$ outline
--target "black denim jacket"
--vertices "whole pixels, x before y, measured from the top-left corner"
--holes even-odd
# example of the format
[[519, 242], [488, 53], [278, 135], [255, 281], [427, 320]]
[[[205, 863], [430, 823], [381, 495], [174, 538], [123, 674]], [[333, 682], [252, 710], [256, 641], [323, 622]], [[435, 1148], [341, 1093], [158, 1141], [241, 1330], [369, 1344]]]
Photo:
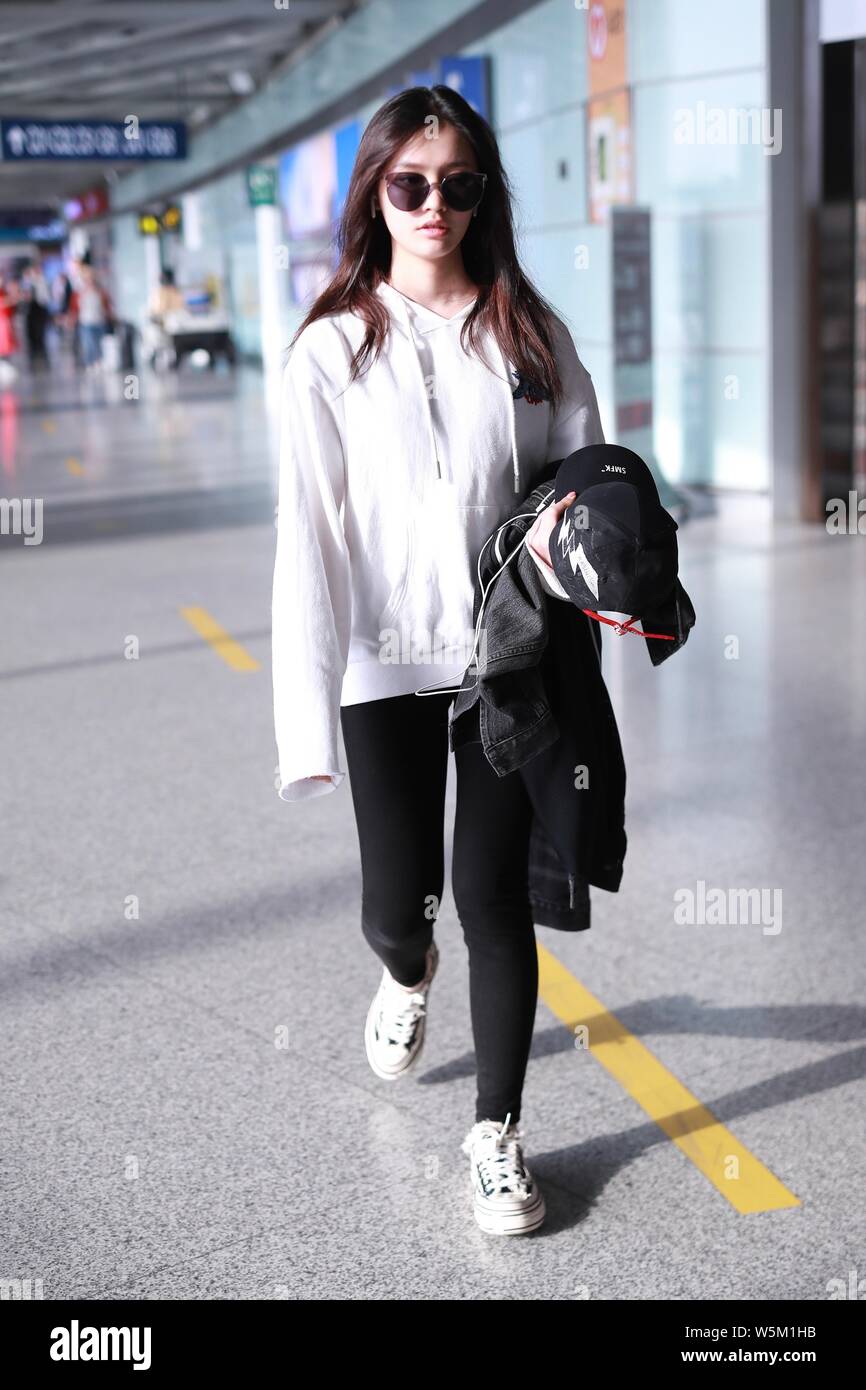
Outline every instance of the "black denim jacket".
[[[567, 930], [583, 930], [591, 927], [589, 885], [616, 892], [620, 885], [627, 840], [624, 827], [625, 769], [617, 724], [601, 670], [601, 627], [573, 604], [549, 594], [527, 546], [522, 546], [493, 582], [487, 595], [477, 661], [467, 670], [450, 712], [449, 740], [452, 751], [468, 742], [481, 742], [489, 762], [500, 777], [520, 773], [533, 805], [529, 852], [529, 896], [535, 924]], [[477, 622], [483, 589], [532, 526], [536, 513], [551, 502], [557, 464], [549, 464], [550, 478], [535, 487], [510, 516], [496, 541], [483, 547], [472, 618]], [[666, 656], [685, 642], [690, 622], [679, 626], [672, 643], [656, 642]]]

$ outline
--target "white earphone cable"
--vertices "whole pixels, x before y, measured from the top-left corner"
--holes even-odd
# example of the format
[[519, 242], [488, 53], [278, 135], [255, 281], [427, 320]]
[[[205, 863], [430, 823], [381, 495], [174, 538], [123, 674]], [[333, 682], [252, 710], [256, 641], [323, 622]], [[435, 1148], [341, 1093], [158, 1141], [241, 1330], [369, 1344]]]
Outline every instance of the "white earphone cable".
[[[482, 600], [475, 626], [475, 635], [472, 650], [461, 674], [461, 681], [459, 685], [437, 689], [441, 682], [434, 683], [413, 692], [420, 696], [431, 694], [457, 692], [462, 689], [462, 680], [467, 670], [471, 667], [480, 635], [480, 627], [488, 594], [493, 582], [526, 542], [528, 535], [524, 535], [519, 543], [491, 577], [482, 591]], [[481, 584], [481, 559], [487, 546], [493, 541], [498, 546], [498, 540], [502, 531], [520, 518], [535, 517], [549, 504], [556, 491], [552, 489], [533, 512], [521, 513], [509, 518], [485, 542], [479, 553], [477, 564], [478, 580]], [[470, 689], [474, 689], [478, 684], [477, 672], [476, 678]], [[443, 680], [453, 679], [446, 676]]]

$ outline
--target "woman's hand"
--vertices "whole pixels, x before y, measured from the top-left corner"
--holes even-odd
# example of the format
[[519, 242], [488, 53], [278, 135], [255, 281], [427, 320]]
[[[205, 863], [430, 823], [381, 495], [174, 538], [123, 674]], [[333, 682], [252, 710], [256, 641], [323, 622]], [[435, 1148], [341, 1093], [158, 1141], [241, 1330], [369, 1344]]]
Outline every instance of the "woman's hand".
[[551, 504], [540, 513], [527, 535], [527, 544], [542, 561], [548, 569], [552, 571], [549, 549], [549, 537], [563, 514], [576, 498], [576, 494], [573, 490], [557, 502]]

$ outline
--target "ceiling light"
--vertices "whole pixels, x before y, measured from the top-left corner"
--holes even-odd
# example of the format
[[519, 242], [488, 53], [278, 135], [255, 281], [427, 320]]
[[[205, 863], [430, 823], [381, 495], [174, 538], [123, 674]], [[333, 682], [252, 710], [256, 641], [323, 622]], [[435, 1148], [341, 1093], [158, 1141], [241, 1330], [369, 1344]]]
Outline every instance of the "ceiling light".
[[250, 73], [245, 70], [235, 70], [227, 73], [227, 80], [230, 87], [233, 92], [238, 95], [245, 96], [249, 95], [255, 91], [255, 83]]

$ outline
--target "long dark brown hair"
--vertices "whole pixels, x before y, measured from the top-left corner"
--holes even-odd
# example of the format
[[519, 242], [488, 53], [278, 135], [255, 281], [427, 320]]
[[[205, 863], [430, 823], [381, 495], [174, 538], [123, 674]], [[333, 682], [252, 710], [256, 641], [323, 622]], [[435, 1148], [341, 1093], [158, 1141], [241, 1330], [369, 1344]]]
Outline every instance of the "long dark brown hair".
[[399, 149], [424, 127], [431, 114], [463, 135], [474, 151], [480, 171], [488, 174], [484, 195], [460, 243], [466, 272], [479, 289], [478, 298], [461, 329], [461, 346], [469, 345], [486, 362], [479, 345], [484, 329], [491, 330], [507, 360], [555, 406], [561, 398], [562, 386], [555, 359], [548, 316], [553, 307], [536, 291], [520, 267], [514, 243], [511, 188], [491, 126], [457, 92], [444, 85], [408, 88], [387, 100], [371, 118], [360, 141], [336, 238], [340, 262], [328, 286], [318, 295], [293, 337], [288, 352], [305, 327], [319, 318], [350, 311], [367, 324], [364, 340], [351, 360], [350, 382], [356, 379], [370, 354], [374, 361], [385, 341], [390, 314], [374, 290], [390, 273], [391, 237], [382, 215], [373, 219], [369, 210], [380, 179]]

